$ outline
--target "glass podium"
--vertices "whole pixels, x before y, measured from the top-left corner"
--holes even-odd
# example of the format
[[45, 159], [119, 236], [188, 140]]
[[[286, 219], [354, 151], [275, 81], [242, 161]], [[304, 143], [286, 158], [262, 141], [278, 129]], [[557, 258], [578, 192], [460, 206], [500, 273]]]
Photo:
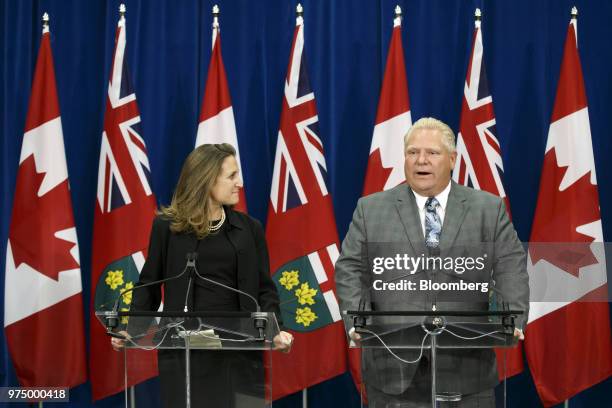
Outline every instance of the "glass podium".
[[206, 401], [214, 406], [216, 401], [223, 401], [223, 406], [235, 408], [268, 407], [272, 405], [271, 399], [272, 369], [270, 354], [265, 351], [274, 349], [274, 337], [279, 334], [279, 327], [274, 313], [258, 312], [161, 312], [97, 311], [96, 316], [106, 329], [109, 336], [125, 339], [124, 357], [124, 372], [125, 384], [130, 384], [129, 376], [139, 371], [139, 359], [129, 358], [129, 353], [134, 350], [157, 352], [162, 392], [165, 400], [171, 399], [178, 406], [197, 406], [197, 401]]
[[[518, 310], [475, 310], [471, 310], [455, 310], [357, 311], [344, 311], [360, 338], [358, 342], [351, 341], [349, 346], [361, 349], [361, 359], [364, 382], [372, 384], [383, 393], [392, 395], [390, 406], [415, 406], [452, 407], [459, 406], [468, 373], [495, 369], [495, 349], [515, 347], [519, 339], [514, 336], [515, 325], [514, 318], [524, 313]], [[412, 396], [404, 394], [417, 374], [424, 366], [427, 370], [426, 383], [419, 389], [428, 395], [421, 405], [415, 404]], [[361, 390], [362, 398], [368, 394]], [[505, 366], [499, 372], [505, 372]]]

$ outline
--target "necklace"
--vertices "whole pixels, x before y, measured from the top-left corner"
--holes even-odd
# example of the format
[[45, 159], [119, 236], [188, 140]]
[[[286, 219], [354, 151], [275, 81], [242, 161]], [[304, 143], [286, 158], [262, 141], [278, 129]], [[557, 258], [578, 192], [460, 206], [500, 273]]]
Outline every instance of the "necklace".
[[220, 220], [215, 224], [213, 225], [210, 221], [208, 228], [209, 232], [214, 232], [220, 229], [224, 222], [226, 218], [226, 216], [224, 208], [222, 206], [222, 214]]

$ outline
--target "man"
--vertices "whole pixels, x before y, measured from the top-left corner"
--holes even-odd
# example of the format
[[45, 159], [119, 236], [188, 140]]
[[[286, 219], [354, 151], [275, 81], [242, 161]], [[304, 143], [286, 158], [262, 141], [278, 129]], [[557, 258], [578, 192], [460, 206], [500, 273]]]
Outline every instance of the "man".
[[[462, 276], [487, 280], [490, 285], [495, 284], [495, 292], [510, 304], [511, 309], [526, 311], [516, 321], [515, 335], [521, 338], [528, 311], [529, 291], [525, 252], [509, 219], [502, 199], [488, 193], [461, 186], [451, 181], [451, 172], [456, 161], [455, 137], [451, 129], [444, 123], [434, 118], [422, 118], [411, 127], [404, 139], [405, 167], [406, 183], [389, 190], [361, 198], [357, 204], [349, 230], [343, 242], [341, 254], [335, 266], [336, 287], [342, 310], [357, 310], [364, 299], [368, 310], [436, 310], [482, 310], [487, 308], [487, 302], [474, 303], [438, 302], [438, 297], [412, 290], [398, 291], [379, 291], [372, 288], [372, 271], [363, 254], [369, 243], [391, 243], [413, 257], [436, 254], [439, 258], [453, 253], [453, 248], [486, 242], [490, 253], [486, 271], [475, 274]], [[431, 390], [429, 352], [413, 364], [402, 362], [386, 350], [382, 349], [363, 349], [364, 356], [362, 369], [370, 408], [431, 406]], [[462, 394], [461, 406], [495, 407], [493, 388], [498, 383], [494, 353], [489, 349], [438, 350], [437, 390]], [[433, 282], [449, 281], [454, 273], [433, 275], [422, 268], [409, 276], [429, 277]], [[412, 351], [393, 350], [404, 359], [415, 360], [419, 353]], [[352, 340], [359, 340], [360, 336], [351, 329], [350, 334]], [[347, 320], [347, 330], [352, 328], [353, 323]]]

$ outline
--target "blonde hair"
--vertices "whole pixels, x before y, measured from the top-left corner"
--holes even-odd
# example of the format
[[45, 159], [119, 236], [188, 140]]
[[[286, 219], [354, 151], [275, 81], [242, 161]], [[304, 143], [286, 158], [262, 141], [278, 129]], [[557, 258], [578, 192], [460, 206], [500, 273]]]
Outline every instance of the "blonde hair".
[[423, 129], [438, 130], [442, 136], [442, 141], [450, 154], [456, 150], [455, 137], [454, 133], [448, 125], [437, 119], [430, 117], [424, 117], [415, 122], [408, 131], [404, 138], [404, 151], [408, 145], [409, 140], [415, 131]]
[[200, 240], [209, 234], [209, 214], [210, 206], [209, 199], [211, 190], [220, 174], [224, 160], [228, 157], [237, 155], [234, 147], [229, 144], [204, 144], [194, 149], [188, 156], [184, 162], [172, 200], [169, 206], [162, 206], [158, 212], [171, 220], [170, 228], [172, 232], [183, 233], [195, 233]]

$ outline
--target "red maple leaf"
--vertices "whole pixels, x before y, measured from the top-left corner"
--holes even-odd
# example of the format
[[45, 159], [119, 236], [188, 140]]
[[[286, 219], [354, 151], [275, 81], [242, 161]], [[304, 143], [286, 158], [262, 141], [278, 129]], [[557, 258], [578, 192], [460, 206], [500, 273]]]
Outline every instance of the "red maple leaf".
[[601, 219], [597, 187], [590, 182], [591, 172], [586, 173], [563, 191], [558, 190], [568, 166], [558, 166], [554, 149], [550, 149], [545, 156], [537, 207], [532, 228], [530, 254], [534, 264], [543, 258], [572, 275], [578, 276], [579, 268], [598, 263], [590, 248], [590, 243], [594, 241], [593, 237], [578, 232], [577, 228]]
[[394, 167], [384, 167], [382, 162], [381, 151], [379, 147], [370, 155], [366, 177], [364, 183], [364, 187], [363, 196], [382, 191]]
[[70, 253], [75, 244], [71, 242], [55, 237], [55, 233], [74, 226], [68, 181], [64, 181], [39, 198], [37, 193], [45, 174], [36, 172], [34, 156], [32, 155], [25, 160], [20, 166], [18, 172], [12, 217], [9, 235], [15, 266], [25, 263], [37, 271], [57, 281], [59, 272], [80, 267]]

